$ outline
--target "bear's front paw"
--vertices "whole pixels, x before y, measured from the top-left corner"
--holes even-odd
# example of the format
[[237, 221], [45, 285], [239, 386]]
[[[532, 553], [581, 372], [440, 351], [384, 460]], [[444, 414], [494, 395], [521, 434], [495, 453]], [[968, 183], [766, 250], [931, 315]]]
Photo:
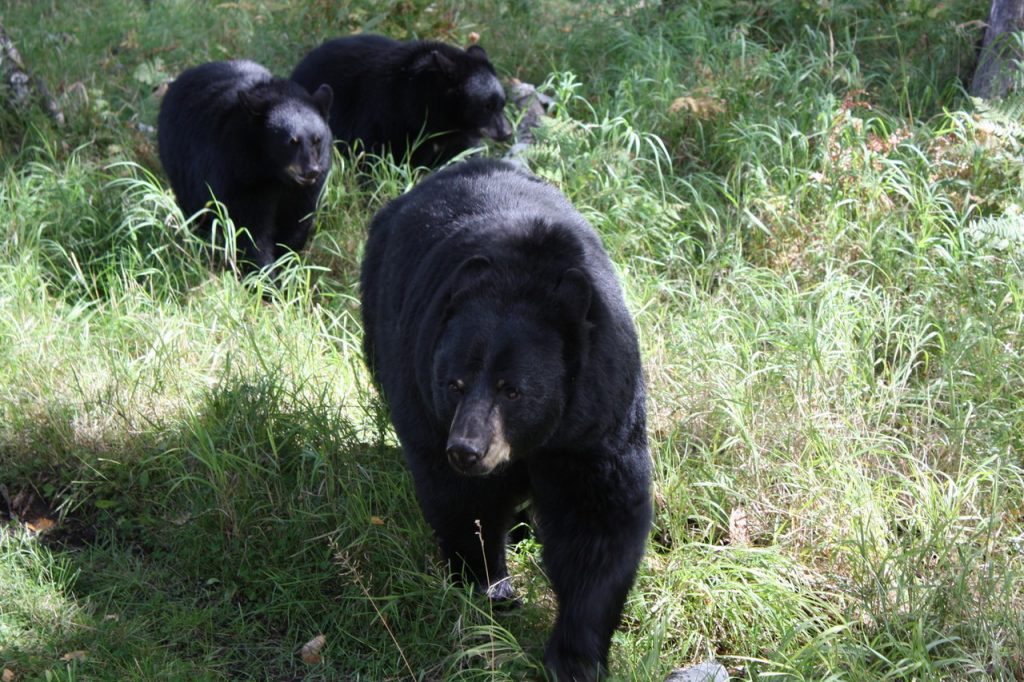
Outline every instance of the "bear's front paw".
[[544, 657], [544, 662], [552, 680], [559, 682], [596, 682], [603, 679], [607, 675], [607, 671], [602, 663], [591, 657], [582, 656], [576, 651], [572, 651], [565, 647], [554, 646], [550, 643]]
[[486, 589], [485, 593], [490, 601], [493, 608], [497, 610], [512, 610], [522, 606], [522, 601], [518, 599], [509, 579], [506, 578], [491, 585]]

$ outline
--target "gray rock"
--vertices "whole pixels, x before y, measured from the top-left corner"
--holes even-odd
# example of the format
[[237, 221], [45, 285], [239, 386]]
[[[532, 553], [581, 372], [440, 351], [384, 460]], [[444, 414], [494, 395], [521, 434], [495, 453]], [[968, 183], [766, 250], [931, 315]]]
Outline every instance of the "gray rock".
[[690, 667], [673, 670], [664, 682], [727, 682], [730, 678], [728, 673], [725, 667], [715, 662], [703, 662]]
[[509, 88], [509, 97], [516, 108], [525, 112], [517, 128], [516, 133], [517, 141], [505, 155], [505, 159], [525, 165], [522, 159], [522, 154], [533, 141], [532, 130], [541, 124], [541, 120], [546, 116], [546, 110], [554, 101], [550, 96], [538, 91], [534, 85], [514, 80]]

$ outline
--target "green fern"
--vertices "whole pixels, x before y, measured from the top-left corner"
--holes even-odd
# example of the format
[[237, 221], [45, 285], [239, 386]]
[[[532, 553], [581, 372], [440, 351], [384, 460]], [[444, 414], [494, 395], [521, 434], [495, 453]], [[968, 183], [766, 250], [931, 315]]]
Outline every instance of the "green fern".
[[1018, 214], [1013, 215], [991, 216], [980, 218], [971, 222], [968, 229], [969, 233], [980, 238], [990, 238], [996, 240], [996, 244], [1002, 248], [1006, 248], [1009, 244], [1019, 244], [1024, 243], [1024, 215]]
[[993, 100], [986, 100], [978, 98], [972, 98], [975, 110], [981, 120], [993, 134], [1006, 138], [1024, 138], [1024, 94], [1011, 94], [1005, 98]]

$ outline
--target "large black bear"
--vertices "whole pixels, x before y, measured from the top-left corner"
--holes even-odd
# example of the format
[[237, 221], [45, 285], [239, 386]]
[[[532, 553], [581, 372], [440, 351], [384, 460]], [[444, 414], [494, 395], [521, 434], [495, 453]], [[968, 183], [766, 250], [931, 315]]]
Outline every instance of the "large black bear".
[[414, 142], [421, 138], [427, 138], [411, 155], [412, 164], [430, 166], [442, 164], [461, 152], [478, 144], [482, 136], [500, 140], [508, 139], [514, 131], [504, 113], [505, 93], [484, 50], [475, 44], [465, 50], [434, 41], [399, 41], [376, 35], [362, 35], [329, 40], [307, 54], [293, 71], [291, 78], [309, 90], [327, 83], [342, 101], [330, 112], [329, 123], [336, 140], [348, 148], [360, 140], [363, 149], [378, 155], [390, 150], [396, 160], [403, 160]]
[[478, 159], [458, 164], [433, 175], [380, 211], [371, 224], [360, 278], [367, 363], [387, 400], [422, 509], [455, 576], [466, 577], [495, 599], [512, 599], [505, 559], [505, 537], [518, 505], [531, 498], [546, 569], [559, 602], [558, 618], [545, 651], [545, 663], [558, 680], [594, 680], [605, 673], [610, 642], [640, 562], [651, 522], [650, 465], [645, 432], [645, 396], [636, 334], [615, 274], [597, 234], [557, 190], [507, 162]]
[[267, 268], [288, 249], [299, 251], [305, 244], [312, 224], [315, 207], [330, 166], [332, 150], [330, 131], [325, 119], [334, 99], [329, 85], [318, 88], [312, 95], [291, 80], [276, 78], [262, 66], [249, 60], [207, 63], [184, 71], [169, 87], [162, 103], [158, 119], [159, 155], [181, 209], [190, 216], [208, 204], [212, 196], [224, 204], [237, 227], [247, 229], [249, 237], [240, 237], [237, 244], [239, 259], [248, 267]]

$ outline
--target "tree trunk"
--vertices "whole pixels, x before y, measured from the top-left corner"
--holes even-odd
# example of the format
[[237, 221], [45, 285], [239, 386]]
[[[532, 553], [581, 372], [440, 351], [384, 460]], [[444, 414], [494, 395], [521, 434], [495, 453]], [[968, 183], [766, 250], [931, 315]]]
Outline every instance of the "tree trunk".
[[988, 24], [981, 48], [978, 65], [971, 84], [971, 95], [986, 99], [1000, 98], [1006, 94], [1013, 82], [1015, 76], [1021, 69], [1021, 61], [1024, 57], [1019, 48], [1015, 48], [1011, 33], [1024, 30], [1024, 0], [992, 0]]
[[0, 85], [3, 96], [0, 105], [9, 106], [15, 110], [25, 108], [36, 96], [53, 121], [59, 126], [63, 126], [65, 122], [64, 115], [44, 84], [28, 72], [13, 41], [6, 32], [2, 24], [0, 24]]

